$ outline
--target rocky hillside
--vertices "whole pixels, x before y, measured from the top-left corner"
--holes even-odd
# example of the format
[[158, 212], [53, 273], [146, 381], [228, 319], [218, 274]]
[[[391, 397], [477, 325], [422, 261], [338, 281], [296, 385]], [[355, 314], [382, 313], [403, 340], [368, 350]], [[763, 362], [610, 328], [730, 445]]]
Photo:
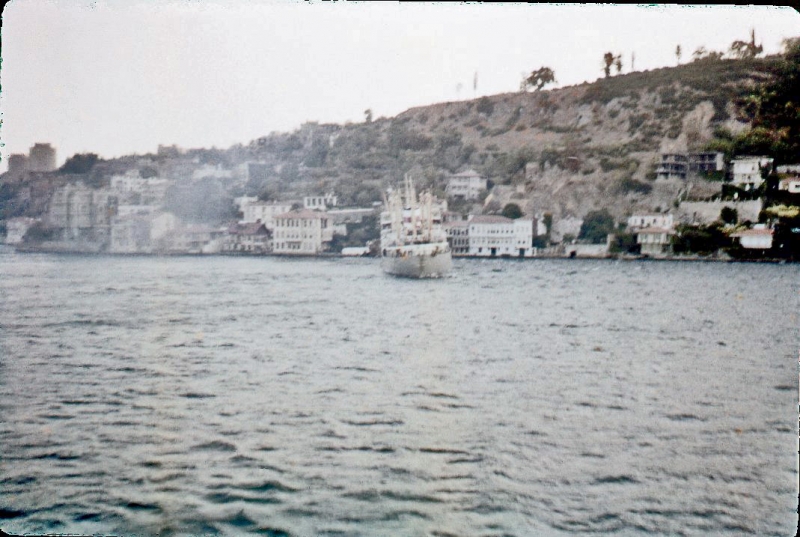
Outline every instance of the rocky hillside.
[[605, 207], [620, 218], [634, 210], [665, 210], [671, 208], [686, 182], [655, 181], [655, 168], [660, 153], [702, 150], [720, 126], [737, 133], [748, 125], [737, 120], [734, 102], [752, 85], [766, 78], [773, 58], [750, 60], [702, 60], [680, 66], [611, 77], [591, 83], [549, 91], [504, 94], [467, 101], [443, 103], [411, 109], [394, 118], [344, 126], [308, 124], [290, 135], [274, 134], [250, 145], [252, 156], [275, 165], [275, 182], [248, 185], [251, 190], [288, 191], [336, 189], [346, 202], [363, 203], [379, 198], [381, 188], [400, 179], [408, 170], [423, 184], [442, 191], [448, 173], [471, 167], [488, 176], [495, 185], [509, 185], [497, 190], [496, 199], [501, 204], [513, 199], [527, 211], [581, 216], [590, 210]]
[[[121, 173], [138, 165], [140, 172], [194, 182], [202, 166], [230, 171], [224, 186], [226, 198], [244, 194], [283, 199], [334, 190], [343, 204], [366, 205], [381, 199], [384, 188], [400, 182], [404, 174], [410, 171], [419, 185], [432, 187], [442, 196], [448, 173], [473, 168], [488, 177], [496, 187], [488, 211], [513, 200], [528, 214], [550, 212], [557, 218], [569, 215], [581, 217], [591, 210], [606, 208], [619, 219], [636, 210], [668, 210], [687, 187], [684, 181], [655, 181], [656, 164], [661, 152], [701, 150], [721, 126], [735, 133], [748, 126], [736, 119], [735, 101], [756, 83], [764, 79], [777, 58], [751, 60], [700, 60], [681, 66], [615, 76], [590, 83], [548, 91], [511, 93], [409, 109], [397, 117], [344, 125], [308, 123], [293, 133], [274, 133], [254, 141], [226, 149], [192, 149], [179, 155], [157, 154], [134, 156], [99, 162], [92, 171], [93, 183], [101, 184], [110, 173]], [[2, 212], [8, 216], [34, 214], [14, 199]], [[247, 174], [247, 162], [263, 162], [256, 173]], [[703, 180], [696, 180], [691, 192], [703, 192]], [[465, 211], [481, 207], [459, 207]], [[13, 198], [14, 191], [2, 195]]]

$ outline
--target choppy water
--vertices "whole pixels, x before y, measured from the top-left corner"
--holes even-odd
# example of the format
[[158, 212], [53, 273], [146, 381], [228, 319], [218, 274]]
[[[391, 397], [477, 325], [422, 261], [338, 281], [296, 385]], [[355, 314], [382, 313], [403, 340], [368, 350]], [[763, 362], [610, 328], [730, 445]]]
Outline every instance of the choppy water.
[[793, 535], [797, 520], [798, 298], [799, 266], [787, 265], [533, 260], [524, 262], [456, 260], [452, 277], [439, 281], [408, 281], [384, 276], [374, 260], [302, 260], [226, 258], [132, 258], [20, 255], [3, 250], [0, 259], [0, 527], [8, 532], [151, 534], [376, 535], [566, 535], [586, 532]]

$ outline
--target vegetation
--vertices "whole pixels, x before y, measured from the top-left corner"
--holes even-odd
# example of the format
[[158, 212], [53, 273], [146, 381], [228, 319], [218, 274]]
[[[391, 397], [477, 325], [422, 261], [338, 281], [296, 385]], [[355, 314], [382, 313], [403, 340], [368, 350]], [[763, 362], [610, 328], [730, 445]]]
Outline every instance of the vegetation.
[[501, 215], [507, 218], [513, 219], [517, 219], [523, 216], [524, 214], [518, 204], [513, 203], [509, 203], [501, 210]]
[[59, 172], [69, 174], [88, 174], [99, 160], [98, 155], [93, 153], [87, 153], [85, 154], [76, 154], [69, 158], [59, 170]]
[[540, 91], [545, 85], [557, 82], [556, 81], [554, 71], [548, 67], [541, 67], [533, 72], [523, 80], [522, 89], [524, 91], [531, 87], [538, 91]]
[[614, 232], [615, 225], [614, 218], [606, 208], [590, 212], [585, 216], [581, 226], [578, 238], [593, 243], [604, 243], [607, 239], [607, 235]]

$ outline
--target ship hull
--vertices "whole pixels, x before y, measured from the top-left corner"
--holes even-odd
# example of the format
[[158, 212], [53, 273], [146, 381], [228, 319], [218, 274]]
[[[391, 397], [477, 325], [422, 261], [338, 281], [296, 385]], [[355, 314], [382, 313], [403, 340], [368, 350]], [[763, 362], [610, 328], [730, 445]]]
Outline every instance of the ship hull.
[[451, 253], [446, 243], [442, 245], [427, 244], [419, 245], [411, 245], [385, 249], [382, 259], [382, 268], [386, 273], [394, 276], [412, 278], [439, 278], [445, 276], [452, 268]]

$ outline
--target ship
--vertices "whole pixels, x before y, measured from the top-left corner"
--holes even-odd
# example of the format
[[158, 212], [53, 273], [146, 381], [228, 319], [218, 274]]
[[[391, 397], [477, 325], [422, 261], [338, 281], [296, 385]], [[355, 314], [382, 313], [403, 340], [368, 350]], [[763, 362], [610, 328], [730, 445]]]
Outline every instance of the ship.
[[440, 278], [450, 272], [452, 267], [451, 251], [445, 231], [442, 226], [442, 220], [445, 209], [429, 190], [423, 191], [417, 196], [412, 179], [407, 175], [404, 180], [404, 190], [390, 190], [388, 197], [384, 194], [384, 210], [381, 214], [381, 264], [384, 272], [396, 276], [412, 278]]

